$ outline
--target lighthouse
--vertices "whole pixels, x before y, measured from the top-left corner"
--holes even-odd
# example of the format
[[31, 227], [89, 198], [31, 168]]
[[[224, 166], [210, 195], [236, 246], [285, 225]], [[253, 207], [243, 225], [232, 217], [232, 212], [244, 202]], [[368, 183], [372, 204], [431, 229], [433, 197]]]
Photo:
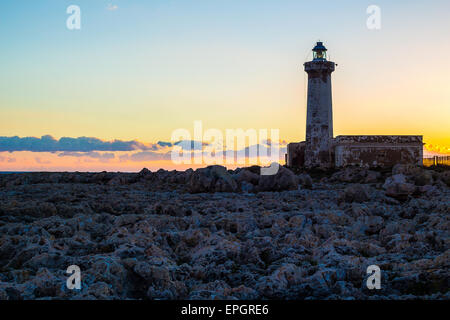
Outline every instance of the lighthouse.
[[305, 71], [308, 75], [307, 115], [305, 152], [304, 157], [304, 165], [307, 167], [318, 167], [327, 168], [333, 166], [333, 151], [332, 153], [333, 133], [332, 100], [331, 73], [335, 70], [335, 63], [327, 60], [327, 50], [321, 41], [317, 43], [313, 50], [313, 60], [304, 64]]
[[306, 141], [292, 142], [287, 145], [286, 166], [293, 168], [339, 168], [349, 166], [359, 166], [369, 168], [388, 168], [400, 163], [422, 166], [423, 162], [423, 135], [340, 135], [334, 138], [333, 131], [331, 74], [335, 69], [335, 63], [327, 60], [327, 50], [321, 41], [317, 43], [313, 50], [313, 60], [304, 64], [305, 71], [308, 75], [307, 117], [306, 130]]

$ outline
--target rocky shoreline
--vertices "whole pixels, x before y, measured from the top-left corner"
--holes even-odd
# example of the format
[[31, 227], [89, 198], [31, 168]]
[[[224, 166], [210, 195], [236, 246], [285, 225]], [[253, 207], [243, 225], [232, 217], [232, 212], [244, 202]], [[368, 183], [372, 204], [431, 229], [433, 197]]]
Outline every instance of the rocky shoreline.
[[[154, 173], [144, 168], [140, 173], [24, 173], [0, 175], [0, 299], [328, 299], [449, 299], [450, 275], [450, 171], [443, 169], [427, 169], [398, 164], [390, 171], [349, 168], [333, 172], [295, 172], [282, 167], [276, 176], [259, 176], [259, 167], [231, 170], [218, 166], [181, 172], [160, 170]], [[366, 270], [369, 265], [378, 265], [382, 271], [381, 290], [369, 290], [366, 286]], [[83, 282], [81, 290], [68, 290], [66, 268], [71, 265], [79, 265]]]

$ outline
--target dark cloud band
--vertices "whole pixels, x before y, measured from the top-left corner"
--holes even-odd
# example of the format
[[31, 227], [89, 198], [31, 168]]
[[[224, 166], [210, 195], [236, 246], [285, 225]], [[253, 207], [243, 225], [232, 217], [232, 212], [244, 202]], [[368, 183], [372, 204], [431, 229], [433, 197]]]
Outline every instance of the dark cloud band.
[[40, 138], [32, 137], [0, 137], [0, 152], [13, 152], [20, 151], [43, 152], [73, 152], [114, 151], [157, 150], [162, 147], [166, 147], [167, 143], [161, 143], [148, 145], [135, 140], [131, 141], [114, 140], [112, 141], [104, 141], [100, 139], [92, 137], [79, 137], [77, 138], [63, 137], [58, 140], [49, 135], [45, 135]]

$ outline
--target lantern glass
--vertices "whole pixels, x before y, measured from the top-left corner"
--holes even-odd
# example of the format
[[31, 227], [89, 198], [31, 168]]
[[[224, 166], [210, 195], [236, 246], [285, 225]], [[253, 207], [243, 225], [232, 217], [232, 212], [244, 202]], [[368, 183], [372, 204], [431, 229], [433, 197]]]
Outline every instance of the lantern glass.
[[316, 51], [314, 51], [314, 59], [321, 60], [326, 60], [326, 51], [318, 50]]

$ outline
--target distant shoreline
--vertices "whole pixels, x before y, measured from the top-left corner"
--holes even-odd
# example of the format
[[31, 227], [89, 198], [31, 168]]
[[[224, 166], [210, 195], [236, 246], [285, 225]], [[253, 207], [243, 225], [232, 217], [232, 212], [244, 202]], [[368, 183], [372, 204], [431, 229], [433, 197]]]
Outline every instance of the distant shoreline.
[[8, 174], [23, 173], [30, 173], [30, 171], [0, 171], [0, 174]]
[[[19, 174], [38, 173], [95, 173], [108, 172], [110, 171], [0, 171], [0, 174]], [[139, 173], [139, 171], [132, 171], [128, 172], [124, 171], [120, 171], [115, 172], [110, 172], [111, 173]]]

